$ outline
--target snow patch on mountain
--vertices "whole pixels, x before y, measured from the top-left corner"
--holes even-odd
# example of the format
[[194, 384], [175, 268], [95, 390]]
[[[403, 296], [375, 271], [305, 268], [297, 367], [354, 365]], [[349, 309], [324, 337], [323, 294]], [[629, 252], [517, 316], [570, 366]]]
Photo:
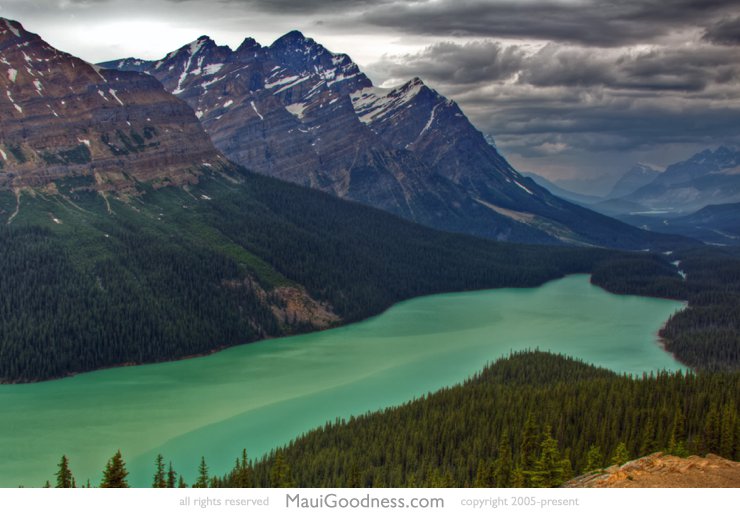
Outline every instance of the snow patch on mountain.
[[294, 116], [299, 119], [303, 119], [305, 108], [306, 110], [306, 105], [302, 103], [296, 103], [285, 106], [286, 110]]
[[249, 102], [253, 110], [261, 120], [264, 120], [264, 118], [257, 109], [253, 100]]
[[[424, 85], [419, 79], [415, 79], [397, 88], [390, 89], [375, 87], [369, 87], [353, 92], [350, 97], [352, 101], [353, 107], [361, 122], [369, 124], [378, 119], [381, 119], [412, 100], [422, 89]], [[430, 118], [429, 123], [434, 119]]]

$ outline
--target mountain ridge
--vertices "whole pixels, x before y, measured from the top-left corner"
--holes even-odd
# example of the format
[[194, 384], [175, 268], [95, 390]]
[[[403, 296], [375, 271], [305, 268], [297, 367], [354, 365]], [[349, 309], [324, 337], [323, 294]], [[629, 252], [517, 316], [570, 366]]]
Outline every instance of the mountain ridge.
[[26, 31], [18, 22], [2, 19], [0, 23], [0, 83], [7, 93], [0, 96], [0, 115], [3, 120], [3, 131], [0, 137], [0, 186], [13, 189], [49, 186], [55, 179], [74, 178], [80, 185], [104, 193], [113, 191], [135, 193], [138, 180], [161, 184], [183, 184], [196, 182], [204, 167], [220, 168], [226, 166], [226, 160], [212, 145], [187, 104], [167, 93], [158, 81], [147, 75], [102, 69], [50, 46], [37, 35]]
[[647, 209], [672, 211], [677, 214], [689, 214], [709, 205], [732, 203], [740, 202], [740, 148], [722, 145], [713, 149], [706, 149], [697, 153], [685, 160], [671, 164], [652, 181], [621, 199], [644, 205]]
[[167, 89], [189, 103], [217, 147], [233, 161], [255, 171], [376, 207], [435, 228], [507, 241], [612, 246], [640, 249], [654, 245], [664, 236], [656, 236], [564, 201], [517, 172], [469, 121], [454, 101], [447, 99], [416, 78], [394, 88], [377, 88], [346, 54], [334, 53], [294, 30], [264, 48], [249, 37], [235, 51], [202, 37], [153, 62], [131, 58], [101, 63], [106, 68], [147, 72], [159, 79]]
[[[251, 172], [226, 160], [214, 147], [189, 105], [165, 91], [155, 78], [135, 72], [99, 70], [81, 60], [56, 50], [12, 21], [0, 20], [0, 81], [8, 87], [5, 97], [0, 96], [0, 261], [0, 318], [0, 382], [26, 382], [61, 377], [105, 367], [165, 361], [258, 340], [325, 328], [374, 315], [398, 301], [423, 294], [495, 287], [534, 286], [568, 273], [587, 271], [612, 252], [562, 247], [549, 249], [545, 258], [539, 247], [506, 244], [433, 230], [379, 210]], [[214, 48], [203, 38], [180, 56], [185, 64], [201, 48]], [[248, 41], [239, 59], [250, 59]]]

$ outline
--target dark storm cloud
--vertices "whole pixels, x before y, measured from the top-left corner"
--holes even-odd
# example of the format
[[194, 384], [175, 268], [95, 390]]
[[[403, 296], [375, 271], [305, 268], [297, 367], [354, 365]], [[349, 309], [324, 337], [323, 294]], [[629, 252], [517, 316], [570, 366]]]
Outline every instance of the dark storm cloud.
[[715, 22], [718, 17], [729, 12], [737, 12], [738, 6], [734, 0], [624, 0], [617, 2], [610, 0], [591, 0], [575, 2], [544, 0], [524, 1], [442, 0], [434, 3], [407, 4], [399, 2], [380, 9], [366, 11], [362, 19], [368, 24], [420, 34], [450, 36], [510, 37], [569, 42], [607, 47], [654, 40], [674, 31]]
[[606, 52], [577, 46], [548, 44], [530, 55], [522, 45], [506, 45], [493, 41], [477, 41], [464, 44], [448, 42], [434, 44], [417, 53], [388, 57], [367, 67], [371, 73], [382, 80], [401, 79], [419, 76], [441, 85], [460, 86], [464, 89], [476, 88], [516, 76], [517, 82], [543, 88], [557, 86], [582, 87], [599, 87], [621, 90], [637, 89], [652, 90], [702, 91], [713, 84], [722, 84], [736, 81], [740, 76], [740, 64], [736, 57], [736, 49], [706, 45], [655, 48], [638, 52], [632, 49]]
[[[283, 13], [343, 13], [355, 11], [359, 9], [376, 8], [381, 7], [386, 4], [397, 2], [399, 0], [219, 0], [219, 3], [242, 5], [261, 12], [278, 14]], [[193, 0], [167, 0], [176, 3], [187, 3]], [[410, 3], [426, 2], [428, 0], [406, 0]], [[105, 0], [92, 0], [96, 1], [107, 1]]]
[[[381, 50], [371, 50], [375, 41], [387, 48], [425, 48], [402, 55], [388, 55], [363, 68], [376, 83], [396, 83], [418, 76], [445, 95], [457, 101], [476, 126], [493, 136], [504, 153], [526, 169], [529, 162], [571, 173], [570, 164], [583, 171], [593, 166], [626, 169], [653, 147], [665, 156], [679, 153], [672, 161], [689, 156], [684, 153], [723, 142], [740, 142], [740, 66], [736, 53], [740, 44], [740, 0], [214, 0], [37, 0], [0, 0], [0, 14], [12, 15], [42, 30], [59, 28], [65, 20], [91, 24], [154, 19], [178, 34], [166, 52], [201, 32], [238, 41], [249, 35], [266, 41], [294, 28], [310, 32], [317, 41], [329, 41], [333, 50], [376, 60]], [[59, 43], [63, 49], [84, 42], [91, 53], [106, 43], [79, 30], [80, 38], [68, 37]], [[133, 38], [110, 42], [110, 58], [139, 54]]]
[[557, 86], [582, 86], [605, 87], [617, 90], [639, 89], [661, 91], [669, 90], [682, 91], [702, 91], [713, 84], [722, 84], [736, 80], [740, 74], [740, 65], [734, 57], [734, 49], [719, 48], [705, 46], [663, 47], [641, 52], [626, 51], [616, 56], [610, 56], [600, 52], [578, 47], [563, 47], [551, 44], [546, 46], [526, 61], [520, 75], [520, 82], [540, 87]]
[[549, 43], [534, 51], [525, 45], [507, 45], [490, 41], [463, 44], [455, 43], [434, 44], [415, 54], [389, 56], [369, 67], [370, 74], [393, 83], [420, 75], [443, 94], [452, 95], [481, 130], [493, 133], [500, 147], [526, 158], [572, 152], [588, 153], [627, 152], [670, 144], [714, 144], [718, 141], [740, 141], [740, 64], [736, 57], [736, 48], [699, 44], [652, 47], [648, 49], [624, 48], [607, 50]]
[[707, 28], [703, 36], [705, 40], [715, 43], [725, 45], [740, 45], [740, 16], [728, 19], [724, 19]]
[[497, 42], [489, 41], [477, 41], [464, 44], [445, 42], [431, 45], [419, 53], [396, 57], [370, 66], [369, 70], [377, 76], [383, 75], [387, 78], [417, 76], [439, 83], [465, 85], [507, 79], [521, 69], [525, 55], [518, 46], [505, 46]]

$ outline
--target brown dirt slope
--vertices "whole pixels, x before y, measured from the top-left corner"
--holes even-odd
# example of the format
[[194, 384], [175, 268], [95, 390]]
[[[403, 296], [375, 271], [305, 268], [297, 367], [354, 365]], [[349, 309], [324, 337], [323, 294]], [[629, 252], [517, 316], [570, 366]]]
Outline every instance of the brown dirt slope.
[[613, 466], [602, 471], [578, 477], [566, 483], [563, 487], [602, 488], [697, 488], [740, 487], [740, 462], [734, 462], [712, 454], [705, 457], [693, 456], [682, 458], [658, 452], [629, 462], [621, 466]]

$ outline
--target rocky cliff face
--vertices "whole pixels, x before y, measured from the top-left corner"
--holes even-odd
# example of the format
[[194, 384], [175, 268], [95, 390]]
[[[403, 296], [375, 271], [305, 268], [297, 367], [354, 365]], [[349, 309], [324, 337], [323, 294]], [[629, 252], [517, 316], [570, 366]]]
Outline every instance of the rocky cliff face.
[[346, 54], [335, 54], [297, 32], [288, 33], [266, 48], [247, 38], [234, 52], [204, 36], [156, 61], [128, 59], [101, 64], [108, 69], [145, 71], [160, 80], [165, 87], [191, 105], [216, 146], [233, 161], [259, 172], [381, 208], [432, 227], [510, 241], [565, 242], [644, 248], [650, 239], [644, 232], [566, 202], [519, 174], [468, 120], [458, 106], [416, 79], [393, 89], [376, 88]]
[[51, 47], [38, 36], [27, 31], [17, 22], [0, 18], [0, 85], [5, 93], [0, 96], [0, 188], [44, 187], [60, 179], [71, 179], [76, 186], [103, 191], [132, 192], [138, 182], [150, 182], [155, 186], [193, 182], [206, 166], [219, 167], [227, 162], [214, 148], [187, 104], [167, 93], [158, 81], [145, 74], [105, 70]]
[[704, 457], [694, 456], [683, 458], [663, 454], [659, 452], [627, 463], [622, 466], [613, 466], [603, 471], [582, 476], [568, 482], [563, 487], [609, 488], [660, 487], [740, 487], [740, 463], [728, 460], [711, 454]]

